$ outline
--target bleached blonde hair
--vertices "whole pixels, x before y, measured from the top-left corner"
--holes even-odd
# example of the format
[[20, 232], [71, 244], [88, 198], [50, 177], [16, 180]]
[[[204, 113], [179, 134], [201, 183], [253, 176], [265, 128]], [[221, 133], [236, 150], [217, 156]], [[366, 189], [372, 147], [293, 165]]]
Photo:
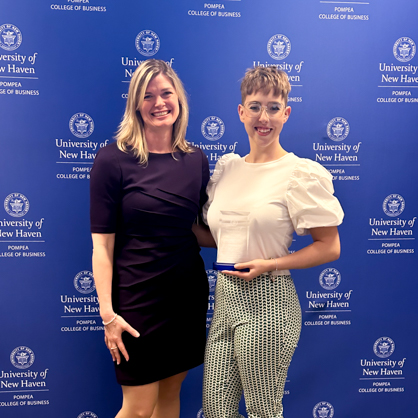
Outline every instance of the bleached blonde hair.
[[244, 105], [247, 96], [260, 91], [267, 95], [272, 91], [275, 96], [282, 97], [285, 102], [285, 106], [287, 107], [288, 95], [291, 89], [287, 74], [284, 71], [280, 70], [273, 66], [269, 67], [264, 67], [258, 66], [247, 70], [241, 84], [241, 88], [242, 104]]
[[144, 122], [138, 110], [142, 105], [147, 87], [150, 81], [158, 75], [163, 74], [169, 79], [177, 94], [179, 102], [179, 115], [173, 126], [172, 141], [172, 152], [179, 150], [187, 153], [194, 152], [188, 143], [185, 138], [188, 123], [189, 109], [185, 90], [181, 81], [176, 73], [168, 64], [161, 60], [151, 59], [145, 61], [137, 67], [133, 75], [130, 82], [125, 112], [116, 134], [117, 145], [119, 149], [125, 152], [132, 150], [134, 154], [139, 160], [139, 164], [146, 164], [148, 160], [149, 152], [145, 137]]

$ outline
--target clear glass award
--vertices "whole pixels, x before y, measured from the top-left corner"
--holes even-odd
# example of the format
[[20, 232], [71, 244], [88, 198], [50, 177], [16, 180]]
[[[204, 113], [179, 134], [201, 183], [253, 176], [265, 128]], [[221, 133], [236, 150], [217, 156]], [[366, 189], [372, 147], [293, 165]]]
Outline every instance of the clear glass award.
[[249, 261], [248, 256], [249, 224], [249, 218], [250, 212], [238, 211], [221, 211], [220, 226], [218, 234], [218, 247], [216, 267], [219, 270], [234, 270], [233, 265], [237, 263]]

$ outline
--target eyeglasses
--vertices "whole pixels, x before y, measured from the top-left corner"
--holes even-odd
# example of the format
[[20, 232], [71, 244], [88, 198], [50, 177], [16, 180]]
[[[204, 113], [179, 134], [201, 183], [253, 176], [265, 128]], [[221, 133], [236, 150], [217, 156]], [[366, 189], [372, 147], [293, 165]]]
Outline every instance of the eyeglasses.
[[259, 102], [249, 102], [244, 105], [244, 108], [248, 117], [259, 117], [261, 114], [263, 109], [265, 110], [269, 118], [273, 118], [279, 115], [280, 111], [285, 107], [283, 104], [275, 102], [270, 103], [266, 106], [262, 106]]

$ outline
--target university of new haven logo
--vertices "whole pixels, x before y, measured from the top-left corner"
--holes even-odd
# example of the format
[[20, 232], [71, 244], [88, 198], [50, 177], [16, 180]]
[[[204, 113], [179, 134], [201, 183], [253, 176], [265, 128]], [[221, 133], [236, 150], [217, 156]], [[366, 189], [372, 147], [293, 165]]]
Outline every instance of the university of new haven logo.
[[393, 217], [399, 216], [404, 210], [405, 208], [405, 201], [402, 196], [401, 196], [397, 194], [392, 194], [388, 196], [384, 199], [383, 206], [383, 210], [386, 215]]
[[203, 136], [207, 139], [212, 141], [219, 140], [223, 135], [225, 131], [225, 125], [223, 121], [219, 118], [215, 116], [210, 116], [204, 120], [201, 126], [201, 131]]
[[318, 402], [320, 403], [316, 404], [313, 410], [313, 417], [316, 418], [332, 418], [334, 415], [334, 409], [332, 405], [328, 402]]
[[337, 288], [341, 281], [341, 275], [339, 271], [333, 268], [328, 268], [324, 270], [320, 274], [319, 278], [319, 282], [322, 287], [327, 290], [332, 290], [336, 288]]
[[209, 289], [210, 293], [213, 293], [215, 290], [217, 280], [218, 272], [214, 270], [210, 269], [208, 270], [206, 270], [207, 276], [208, 277]]
[[86, 411], [79, 414], [77, 418], [98, 418], [98, 416], [94, 413], [90, 411]]
[[411, 60], [414, 56], [416, 52], [416, 44], [411, 38], [407, 37], [400, 37], [395, 43], [393, 47], [393, 54], [397, 60], [403, 62], [407, 62]]
[[25, 346], [21, 346], [16, 348], [12, 351], [12, 352], [10, 356], [10, 360], [13, 366], [14, 366], [19, 369], [26, 369], [32, 366], [34, 362], [35, 358], [33, 351], [29, 348]]
[[19, 29], [15, 26], [11, 24], [4, 24], [0, 26], [0, 47], [5, 50], [11, 51], [17, 49], [21, 45], [22, 39], [22, 35]]
[[6, 211], [10, 216], [17, 217], [21, 217], [27, 214], [29, 207], [29, 202], [27, 198], [23, 194], [17, 193], [10, 193], [6, 198], [4, 202], [4, 207]]
[[95, 284], [92, 272], [88, 271], [81, 271], [75, 276], [74, 281], [74, 286], [77, 291], [83, 294], [87, 294], [92, 293], [95, 289]]
[[291, 49], [291, 44], [289, 39], [285, 35], [277, 34], [269, 39], [267, 46], [267, 50], [269, 54], [273, 59], [278, 60], [282, 60], [286, 58], [289, 54]]
[[71, 118], [69, 122], [69, 128], [73, 135], [79, 138], [87, 138], [93, 133], [94, 129], [94, 123], [92, 118], [88, 114], [82, 113], [75, 113]]
[[341, 117], [337, 117], [335, 118], [334, 118], [328, 123], [327, 128], [327, 134], [330, 139], [338, 142], [343, 140], [348, 136], [350, 129], [348, 122], [343, 118]]
[[136, 37], [135, 42], [136, 48], [140, 54], [148, 57], [155, 55], [158, 51], [160, 47], [160, 40], [157, 34], [150, 30], [141, 31]]
[[373, 350], [377, 357], [384, 358], [390, 357], [393, 353], [395, 349], [395, 344], [393, 340], [391, 338], [387, 337], [382, 337], [377, 340], [376, 341], [373, 346]]

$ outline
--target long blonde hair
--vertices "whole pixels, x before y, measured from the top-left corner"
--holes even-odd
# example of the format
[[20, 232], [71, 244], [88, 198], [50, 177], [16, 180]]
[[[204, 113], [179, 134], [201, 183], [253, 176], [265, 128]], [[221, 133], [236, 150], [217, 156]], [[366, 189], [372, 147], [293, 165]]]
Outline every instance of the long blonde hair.
[[135, 71], [130, 82], [125, 112], [116, 134], [117, 145], [119, 149], [125, 152], [132, 150], [134, 154], [139, 160], [139, 164], [147, 164], [149, 153], [145, 137], [144, 123], [142, 118], [138, 109], [143, 103], [146, 90], [150, 81], [159, 74], [162, 74], [169, 78], [177, 94], [179, 102], [179, 115], [173, 126], [172, 141], [172, 152], [179, 150], [187, 153], [194, 152], [188, 143], [185, 138], [188, 123], [189, 111], [186, 94], [182, 83], [178, 76], [173, 69], [162, 60], [151, 59], [143, 62]]

